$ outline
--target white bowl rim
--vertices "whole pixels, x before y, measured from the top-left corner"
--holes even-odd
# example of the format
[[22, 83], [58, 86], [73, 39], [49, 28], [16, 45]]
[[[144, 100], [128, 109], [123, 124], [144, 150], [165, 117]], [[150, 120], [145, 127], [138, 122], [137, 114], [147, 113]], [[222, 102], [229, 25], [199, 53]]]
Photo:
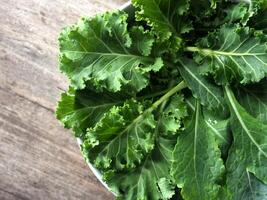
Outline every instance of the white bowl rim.
[[[103, 181], [102, 176], [102, 174], [98, 171], [100, 170], [98, 170], [89, 162], [87, 162], [87, 163], [89, 167], [92, 172], [101, 183], [103, 186], [115, 195], [115, 193], [111, 191], [107, 184]], [[80, 138], [77, 138], [77, 140], [79, 147], [81, 147], [82, 141]]]
[[[113, 192], [111, 190], [108, 186], [103, 180], [102, 175], [90, 162], [87, 162], [87, 163], [89, 167], [92, 172], [105, 188], [111, 192], [116, 196], [117, 195]], [[124, 10], [131, 5], [131, 1], [129, 1], [127, 2], [120, 7], [119, 10]], [[77, 142], [79, 146], [80, 147], [81, 147], [82, 141], [80, 138], [77, 138]]]

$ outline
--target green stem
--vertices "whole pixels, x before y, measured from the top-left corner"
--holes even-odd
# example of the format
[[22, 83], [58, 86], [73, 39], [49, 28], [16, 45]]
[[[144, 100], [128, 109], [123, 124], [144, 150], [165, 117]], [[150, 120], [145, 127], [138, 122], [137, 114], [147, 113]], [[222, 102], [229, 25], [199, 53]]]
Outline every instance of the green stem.
[[204, 55], [209, 56], [215, 55], [230, 56], [238, 56], [236, 57], [241, 56], [239, 57], [244, 56], [255, 56], [264, 55], [266, 54], [260, 53], [256, 53], [244, 52], [242, 53], [233, 51], [226, 52], [228, 51], [223, 51], [208, 49], [202, 48], [204, 49], [197, 47], [187, 47], [183, 50], [190, 52], [198, 52]]
[[131, 125], [136, 123], [143, 119], [146, 115], [147, 114], [152, 112], [162, 103], [168, 99], [173, 95], [179, 91], [187, 87], [186, 83], [183, 81], [181, 82], [177, 85], [171, 89], [164, 95], [162, 97], [152, 104], [152, 106], [144, 111], [142, 115], [138, 116], [135, 120], [134, 119], [132, 124], [131, 122]]
[[[166, 105], [167, 101], [166, 99], [163, 103], [162, 101], [159, 111], [161, 113], [164, 109]], [[175, 84], [175, 80], [172, 80], [170, 81], [168, 87], [170, 91], [171, 87], [172, 89]]]
[[183, 81], [181, 82], [177, 85], [168, 91], [168, 92], [155, 102], [153, 103], [151, 107], [144, 111], [144, 114], [149, 113], [156, 109], [159, 105], [168, 99], [173, 95], [179, 91], [187, 87], [186, 83]]
[[209, 49], [204, 49], [197, 47], [187, 47], [186, 46], [185, 51], [192, 52], [199, 52], [205, 55], [209, 55], [214, 54], [214, 51]]
[[185, 51], [193, 52], [197, 52], [201, 50], [197, 47], [189, 47], [191, 46], [187, 47], [186, 46]]

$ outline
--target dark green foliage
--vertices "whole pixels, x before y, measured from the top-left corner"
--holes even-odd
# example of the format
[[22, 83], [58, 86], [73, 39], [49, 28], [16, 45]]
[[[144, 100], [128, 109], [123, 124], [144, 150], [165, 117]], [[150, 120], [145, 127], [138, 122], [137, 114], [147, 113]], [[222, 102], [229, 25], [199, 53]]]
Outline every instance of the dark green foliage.
[[131, 0], [135, 10], [135, 17], [128, 20], [128, 14], [123, 11], [109, 12], [89, 18], [82, 18], [78, 23], [63, 30], [59, 37], [60, 55], [60, 69], [70, 79], [70, 89], [61, 96], [56, 113], [58, 119], [82, 141], [81, 147], [84, 157], [100, 171], [109, 187], [116, 195], [117, 199], [128, 200], [163, 200], [174, 199], [197, 200], [267, 200], [267, 36], [267, 0], [254, 1], [204, 0]]

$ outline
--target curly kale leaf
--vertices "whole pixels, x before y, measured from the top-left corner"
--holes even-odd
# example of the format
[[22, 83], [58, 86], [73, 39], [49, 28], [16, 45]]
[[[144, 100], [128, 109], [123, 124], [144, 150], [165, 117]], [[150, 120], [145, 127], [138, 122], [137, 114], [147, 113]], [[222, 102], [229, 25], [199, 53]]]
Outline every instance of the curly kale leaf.
[[179, 95], [174, 95], [166, 104], [163, 109], [160, 109], [159, 117], [154, 131], [155, 141], [154, 148], [151, 153], [147, 154], [141, 164], [135, 168], [128, 171], [127, 170], [116, 172], [110, 171], [105, 174], [105, 179], [110, 186], [112, 191], [118, 195], [118, 199], [125, 199], [129, 200], [136, 199], [153, 200], [166, 199], [170, 199], [174, 194], [175, 185], [169, 172], [172, 159], [172, 152], [176, 143], [177, 134], [177, 130], [181, 130], [180, 124], [182, 119], [187, 115], [187, 111], [183, 96]]
[[264, 78], [267, 74], [267, 52], [266, 39], [263, 38], [262, 35], [247, 27], [243, 28], [232, 25], [225, 25], [215, 32], [210, 34], [199, 42], [198, 47], [187, 47], [188, 51], [196, 52], [196, 61], [202, 64], [202, 73], [209, 73], [213, 75], [217, 83], [225, 85], [234, 82], [240, 82], [241, 84], [245, 84], [258, 82]]
[[80, 139], [83, 156], [101, 173], [110, 190], [121, 200], [161, 200], [176, 199], [193, 200], [197, 199], [210, 200], [261, 200], [267, 198], [267, 81], [267, 48], [266, 21], [267, 0], [262, 0], [132, 0], [132, 7], [123, 11], [108, 12], [92, 17], [83, 17], [78, 23], [63, 30], [59, 38], [59, 62], [61, 71], [67, 75], [70, 81], [70, 89], [62, 94], [56, 112], [57, 118]]
[[116, 92], [125, 89], [136, 91], [140, 91], [148, 85], [149, 81], [149, 71], [159, 71], [163, 65], [161, 58], [153, 58], [149, 57], [154, 41], [153, 37], [150, 33], [146, 32], [140, 27], [133, 27], [128, 31], [127, 19], [127, 15], [121, 11], [116, 13], [108, 13], [104, 15], [98, 15], [93, 18], [83, 18], [75, 25], [64, 30], [61, 34], [59, 39], [60, 43], [60, 69], [70, 78], [72, 86], [76, 89], [83, 89], [88, 85], [92, 85], [100, 91], [104, 89], [112, 92]]

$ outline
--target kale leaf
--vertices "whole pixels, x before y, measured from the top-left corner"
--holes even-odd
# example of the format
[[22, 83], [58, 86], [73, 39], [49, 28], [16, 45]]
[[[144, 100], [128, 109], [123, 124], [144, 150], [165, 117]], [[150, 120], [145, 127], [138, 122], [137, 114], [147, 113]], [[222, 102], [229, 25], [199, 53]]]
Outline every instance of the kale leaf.
[[81, 140], [81, 151], [86, 161], [91, 163], [102, 174], [102, 178], [118, 199], [129, 200], [164, 200], [173, 199], [196, 200], [260, 200], [267, 199], [267, 34], [267, 0], [261, 0], [138, 0], [132, 0], [131, 9], [103, 13], [92, 17], [83, 17], [76, 24], [63, 29], [59, 37], [59, 68], [70, 80], [69, 90], [63, 93], [57, 107], [56, 117]]

